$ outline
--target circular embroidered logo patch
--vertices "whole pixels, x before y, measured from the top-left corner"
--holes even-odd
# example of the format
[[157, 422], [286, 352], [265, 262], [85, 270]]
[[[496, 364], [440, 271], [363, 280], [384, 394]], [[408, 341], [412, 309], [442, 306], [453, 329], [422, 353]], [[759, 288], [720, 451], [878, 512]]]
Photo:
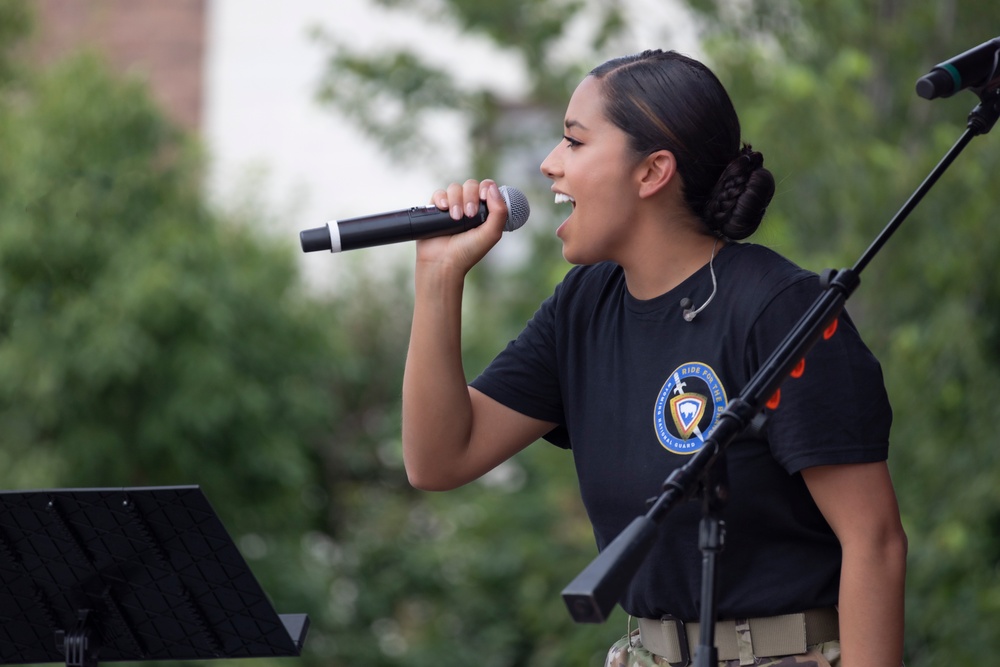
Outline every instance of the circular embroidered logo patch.
[[703, 447], [705, 437], [727, 404], [726, 393], [712, 368], [700, 362], [691, 362], [678, 367], [669, 377], [659, 392], [654, 409], [654, 425], [659, 440], [665, 449], [676, 454], [694, 454]]

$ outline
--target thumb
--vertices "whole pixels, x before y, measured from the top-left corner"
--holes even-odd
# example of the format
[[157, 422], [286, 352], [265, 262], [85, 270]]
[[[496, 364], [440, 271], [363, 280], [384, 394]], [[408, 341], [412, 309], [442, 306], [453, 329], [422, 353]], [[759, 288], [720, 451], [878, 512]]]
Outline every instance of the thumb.
[[507, 221], [509, 213], [507, 205], [505, 200], [501, 194], [496, 183], [491, 182], [486, 189], [486, 201], [488, 213], [486, 224], [496, 233], [502, 232]]

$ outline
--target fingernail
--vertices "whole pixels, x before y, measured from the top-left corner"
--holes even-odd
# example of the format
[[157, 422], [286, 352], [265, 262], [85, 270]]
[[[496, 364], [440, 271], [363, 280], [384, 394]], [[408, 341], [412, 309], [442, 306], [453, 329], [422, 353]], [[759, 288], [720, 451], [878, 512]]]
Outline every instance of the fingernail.
[[456, 204], [451, 209], [450, 213], [452, 218], [458, 220], [462, 218], [461, 207]]
[[444, 210], [448, 208], [448, 202], [446, 197], [441, 197], [438, 201], [438, 208]]
[[476, 216], [477, 211], [477, 206], [472, 202], [468, 202], [466, 205], [466, 216], [471, 218]]

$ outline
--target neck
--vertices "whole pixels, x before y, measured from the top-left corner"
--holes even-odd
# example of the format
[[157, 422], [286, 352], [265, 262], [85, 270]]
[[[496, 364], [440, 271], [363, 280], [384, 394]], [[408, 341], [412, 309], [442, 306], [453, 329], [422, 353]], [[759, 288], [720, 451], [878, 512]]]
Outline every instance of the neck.
[[627, 286], [631, 296], [641, 300], [652, 299], [670, 291], [711, 261], [725, 243], [723, 239], [698, 233], [685, 235], [675, 233], [668, 243], [652, 244], [639, 249], [632, 261], [622, 262]]

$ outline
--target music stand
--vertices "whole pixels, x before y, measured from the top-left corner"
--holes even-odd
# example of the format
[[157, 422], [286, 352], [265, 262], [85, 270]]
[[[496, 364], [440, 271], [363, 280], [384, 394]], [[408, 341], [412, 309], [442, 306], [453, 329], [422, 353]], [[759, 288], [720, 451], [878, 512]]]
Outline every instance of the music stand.
[[99, 661], [168, 660], [299, 656], [309, 624], [306, 614], [278, 615], [198, 485], [169, 487], [0, 491], [0, 664], [63, 662], [70, 667], [95, 667]]

